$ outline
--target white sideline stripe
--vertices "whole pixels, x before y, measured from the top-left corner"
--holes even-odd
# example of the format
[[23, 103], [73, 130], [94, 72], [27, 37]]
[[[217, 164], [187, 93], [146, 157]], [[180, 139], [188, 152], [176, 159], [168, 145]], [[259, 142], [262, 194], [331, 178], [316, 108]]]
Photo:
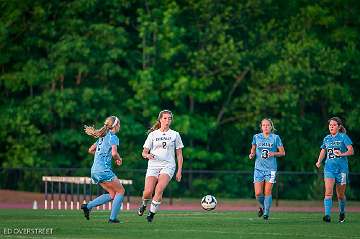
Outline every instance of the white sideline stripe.
[[[87, 177], [74, 177], [56, 176], [43, 176], [42, 179], [42, 181], [47, 182], [60, 182], [67, 183], [84, 184], [93, 184], [91, 178]], [[132, 185], [133, 183], [133, 181], [132, 180], [124, 179], [119, 179], [119, 181], [121, 184], [128, 185]]]

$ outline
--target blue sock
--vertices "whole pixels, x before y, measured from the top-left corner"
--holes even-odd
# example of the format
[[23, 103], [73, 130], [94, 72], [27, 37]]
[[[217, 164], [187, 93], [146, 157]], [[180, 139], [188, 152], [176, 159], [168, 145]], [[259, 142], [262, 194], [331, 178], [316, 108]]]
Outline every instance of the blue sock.
[[264, 208], [264, 195], [259, 195], [261, 196], [256, 196], [257, 201], [258, 201], [262, 208]]
[[346, 201], [347, 200], [343, 199], [338, 201], [339, 205], [339, 212], [341, 213], [345, 213], [345, 207]]
[[272, 195], [268, 195], [270, 196], [265, 196], [264, 201], [264, 215], [269, 215], [270, 207], [271, 209], [272, 199]]
[[325, 215], [326, 215], [330, 216], [332, 205], [332, 199], [330, 198], [326, 198], [324, 199], [324, 203]]
[[111, 220], [115, 220], [116, 219], [121, 207], [121, 206], [124, 196], [120, 194], [116, 194], [115, 199], [114, 197], [111, 213], [110, 218]]
[[111, 194], [103, 194], [99, 196], [93, 200], [88, 203], [87, 206], [88, 209], [91, 209], [95, 207], [103, 204], [108, 202], [112, 200], [111, 196], [109, 195]]

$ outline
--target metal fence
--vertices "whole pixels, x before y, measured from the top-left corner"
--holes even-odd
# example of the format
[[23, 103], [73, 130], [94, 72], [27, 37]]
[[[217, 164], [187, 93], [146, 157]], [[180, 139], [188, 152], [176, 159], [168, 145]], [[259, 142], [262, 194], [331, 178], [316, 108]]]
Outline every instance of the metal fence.
[[[253, 188], [253, 172], [247, 171], [228, 171], [206, 170], [184, 170], [182, 180], [179, 184], [174, 180], [171, 181], [164, 194], [165, 197], [174, 198], [186, 197], [193, 198], [199, 198], [206, 194], [213, 194], [223, 198], [253, 198], [254, 193]], [[42, 176], [90, 176], [90, 169], [86, 168], [0, 168], [0, 189], [5, 189], [26, 191], [33, 192], [44, 192], [45, 186], [42, 180]], [[277, 175], [277, 182], [274, 187], [273, 192], [274, 197], [280, 199], [317, 200], [323, 198], [324, 185], [322, 173], [310, 172], [287, 172], [279, 171]], [[131, 196], [141, 196], [144, 184], [145, 169], [122, 169], [114, 171], [120, 179], [131, 179], [133, 183], [129, 189], [131, 192]], [[360, 173], [350, 173], [350, 182], [348, 185], [346, 193], [349, 200], [360, 200]]]

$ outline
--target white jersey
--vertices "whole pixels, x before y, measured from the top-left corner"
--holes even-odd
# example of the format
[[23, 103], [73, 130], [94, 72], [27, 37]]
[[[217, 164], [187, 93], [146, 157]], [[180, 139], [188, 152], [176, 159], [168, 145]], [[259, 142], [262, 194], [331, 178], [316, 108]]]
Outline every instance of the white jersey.
[[154, 160], [148, 160], [148, 167], [156, 167], [171, 166], [176, 167], [175, 158], [175, 149], [179, 149], [184, 147], [179, 133], [175, 131], [170, 129], [164, 133], [158, 129], [150, 133], [147, 138], [143, 146], [145, 148], [149, 149], [150, 153], [154, 155]]

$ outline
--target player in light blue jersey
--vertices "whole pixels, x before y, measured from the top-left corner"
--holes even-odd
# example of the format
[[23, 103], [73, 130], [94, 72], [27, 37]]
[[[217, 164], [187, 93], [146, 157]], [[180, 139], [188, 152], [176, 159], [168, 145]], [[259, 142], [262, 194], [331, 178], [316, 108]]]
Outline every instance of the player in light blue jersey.
[[339, 222], [345, 222], [345, 204], [346, 200], [345, 195], [346, 186], [348, 179], [348, 173], [349, 173], [347, 156], [352, 156], [354, 152], [350, 138], [346, 135], [346, 131], [340, 118], [334, 117], [328, 121], [330, 134], [325, 137], [321, 146], [321, 150], [318, 159], [316, 163], [316, 167], [320, 168], [322, 160], [326, 157], [324, 172], [325, 191], [324, 204], [324, 208], [325, 214], [322, 221], [331, 222], [330, 211], [331, 213], [333, 190], [335, 182], [336, 184], [336, 190], [339, 206]]
[[119, 144], [119, 140], [116, 134], [120, 129], [120, 120], [115, 116], [111, 116], [106, 119], [103, 127], [97, 130], [89, 126], [85, 126], [85, 133], [99, 139], [89, 148], [88, 152], [95, 155], [91, 171], [91, 177], [93, 181], [101, 186], [109, 193], [103, 194], [86, 204], [83, 204], [81, 208], [83, 211], [85, 216], [89, 221], [90, 212], [92, 208], [106, 203], [113, 200], [109, 223], [119, 223], [117, 216], [120, 210], [125, 191], [123, 186], [112, 170], [112, 157], [115, 161], [116, 165], [120, 166], [122, 163], [122, 159], [117, 151], [117, 147]]
[[256, 198], [259, 203], [259, 208], [258, 215], [260, 218], [262, 215], [265, 220], [268, 220], [272, 201], [272, 188], [276, 178], [277, 166], [276, 157], [280, 157], [285, 156], [285, 151], [281, 140], [279, 136], [273, 133], [275, 130], [273, 122], [269, 119], [266, 118], [262, 120], [260, 125], [262, 133], [255, 134], [253, 137], [251, 150], [250, 151], [249, 158], [252, 159], [256, 156], [254, 173], [254, 186], [255, 194]]

